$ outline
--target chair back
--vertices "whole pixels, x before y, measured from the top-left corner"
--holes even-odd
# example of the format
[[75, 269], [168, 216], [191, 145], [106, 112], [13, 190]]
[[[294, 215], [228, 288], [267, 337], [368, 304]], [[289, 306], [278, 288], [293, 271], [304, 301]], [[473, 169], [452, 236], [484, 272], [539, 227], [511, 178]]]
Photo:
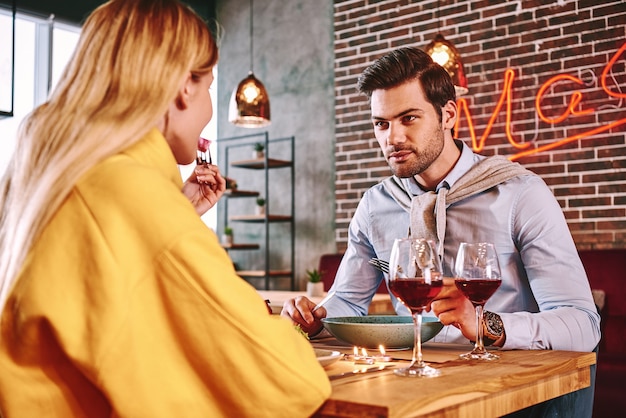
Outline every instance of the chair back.
[[[322, 276], [322, 281], [324, 284], [324, 291], [328, 291], [333, 283], [340, 264], [343, 257], [343, 253], [330, 253], [328, 254], [324, 254], [320, 257], [318, 270]], [[376, 293], [381, 293], [385, 294], [388, 293], [386, 284], [383, 280]]]

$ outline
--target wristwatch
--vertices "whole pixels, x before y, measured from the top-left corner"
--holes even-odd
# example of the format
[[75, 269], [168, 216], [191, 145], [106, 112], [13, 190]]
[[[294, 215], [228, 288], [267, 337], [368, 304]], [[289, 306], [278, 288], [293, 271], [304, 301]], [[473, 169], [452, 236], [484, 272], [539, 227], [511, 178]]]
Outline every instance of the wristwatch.
[[494, 344], [504, 333], [503, 323], [499, 315], [495, 313], [488, 311], [484, 311], [483, 316], [483, 341], [486, 346]]

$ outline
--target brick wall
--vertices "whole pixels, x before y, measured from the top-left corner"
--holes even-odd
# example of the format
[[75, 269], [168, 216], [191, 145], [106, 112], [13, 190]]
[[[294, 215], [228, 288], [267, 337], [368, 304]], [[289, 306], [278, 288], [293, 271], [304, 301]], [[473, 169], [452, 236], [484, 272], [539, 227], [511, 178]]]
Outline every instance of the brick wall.
[[[476, 144], [485, 141], [481, 153], [506, 155], [540, 175], [551, 188], [563, 209], [578, 248], [626, 248], [626, 51], [621, 49], [626, 41], [626, 1], [575, 0], [546, 2], [536, 1], [448, 0], [415, 2], [394, 0], [335, 0], [336, 184], [336, 237], [338, 250], [345, 250], [348, 224], [364, 191], [390, 174], [373, 134], [367, 100], [356, 93], [356, 80], [361, 71], [376, 58], [394, 48], [409, 45], [425, 46], [440, 32], [457, 47], [463, 59], [470, 92], [464, 97], [475, 133]], [[487, 125], [505, 88], [505, 70], [514, 70], [510, 91], [511, 115], [510, 140], [507, 136], [506, 100], [496, 115], [490, 131]], [[462, 112], [457, 135], [472, 144], [467, 114]], [[569, 78], [552, 83], [540, 94], [541, 87], [553, 77], [566, 74]], [[539, 94], [541, 99], [538, 112], [534, 101]], [[580, 92], [581, 100], [570, 106]]]

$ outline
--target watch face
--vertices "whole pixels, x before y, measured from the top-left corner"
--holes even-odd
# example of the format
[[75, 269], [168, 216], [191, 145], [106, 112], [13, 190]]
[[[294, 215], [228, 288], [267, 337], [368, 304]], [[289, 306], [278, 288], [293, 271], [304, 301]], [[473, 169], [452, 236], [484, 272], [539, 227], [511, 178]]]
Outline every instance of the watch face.
[[485, 323], [488, 333], [494, 336], [498, 337], [502, 335], [503, 331], [503, 325], [500, 316], [494, 313], [486, 311], [484, 314]]

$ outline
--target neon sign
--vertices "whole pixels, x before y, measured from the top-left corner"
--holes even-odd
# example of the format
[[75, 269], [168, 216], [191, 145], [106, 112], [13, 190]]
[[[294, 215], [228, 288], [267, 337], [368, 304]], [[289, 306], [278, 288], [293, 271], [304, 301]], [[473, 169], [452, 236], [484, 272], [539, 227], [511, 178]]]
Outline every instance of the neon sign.
[[[514, 137], [511, 129], [512, 107], [512, 87], [515, 74], [512, 69], [507, 69], [504, 74], [504, 83], [502, 92], [481, 138], [477, 140], [474, 127], [466, 98], [457, 98], [457, 103], [459, 116], [455, 125], [455, 136], [459, 137], [460, 115], [464, 114], [467, 122], [473, 150], [479, 152], [483, 149], [487, 138], [491, 131], [498, 115], [502, 108], [506, 104], [505, 132], [508, 141], [512, 146], [520, 151], [508, 157], [512, 161], [520, 158], [556, 148], [570, 142], [589, 137], [609, 130], [626, 123], [626, 118], [620, 119], [611, 123], [567, 137], [551, 143], [533, 148], [529, 148], [532, 142], [519, 142]], [[581, 103], [584, 95], [578, 90], [573, 91], [569, 99], [569, 103], [560, 115], [553, 117], [547, 117], [541, 106], [542, 99], [548, 89], [556, 84], [564, 81], [580, 85], [585, 85], [581, 79], [567, 74], [560, 74], [549, 79], [538, 90], [535, 100], [536, 113], [539, 119], [551, 125], [560, 123], [571, 117], [595, 113], [595, 109], [583, 109]], [[603, 90], [608, 96], [620, 99], [626, 99], [626, 93], [611, 90], [607, 83], [607, 79], [613, 66], [618, 59], [626, 50], [626, 43], [624, 43], [607, 64], [603, 70], [600, 79], [600, 83]]]

